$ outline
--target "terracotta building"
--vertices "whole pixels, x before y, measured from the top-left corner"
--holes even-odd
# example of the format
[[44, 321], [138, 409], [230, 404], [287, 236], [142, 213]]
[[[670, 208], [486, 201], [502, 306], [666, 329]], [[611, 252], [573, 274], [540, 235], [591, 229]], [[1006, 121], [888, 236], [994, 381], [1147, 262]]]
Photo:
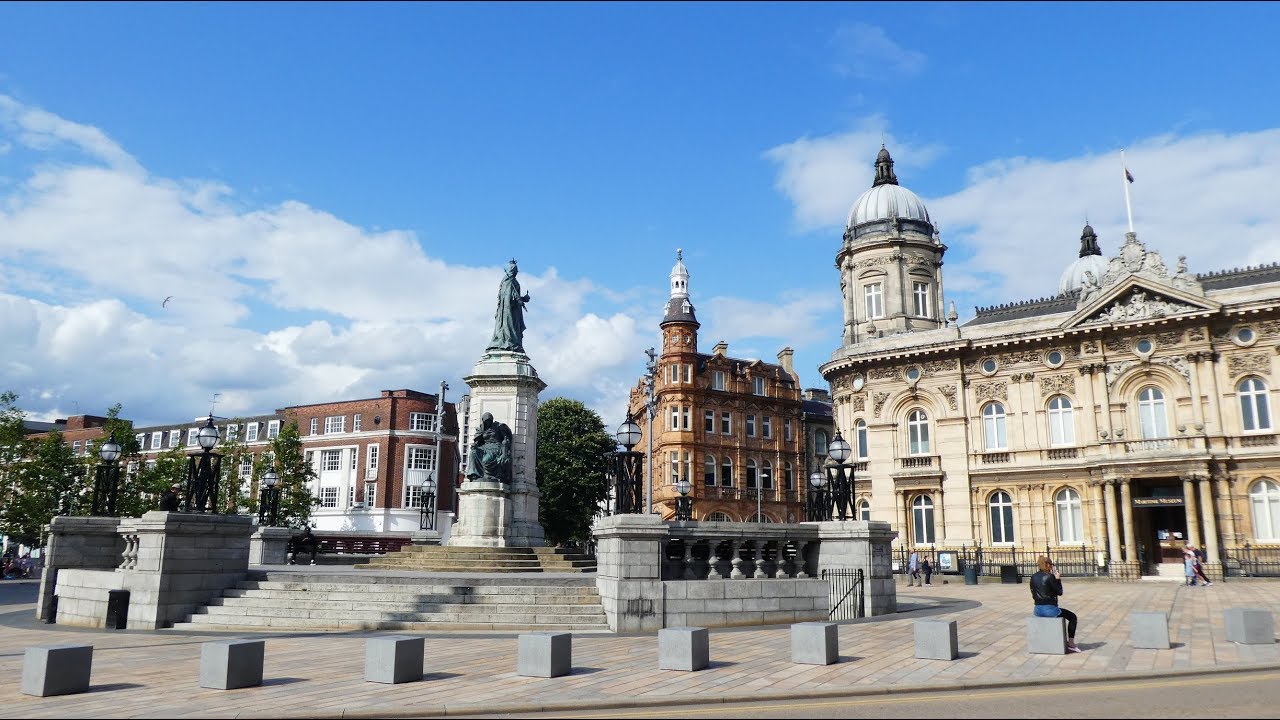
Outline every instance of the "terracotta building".
[[[1066, 268], [1057, 289], [1046, 298], [978, 309], [975, 319], [957, 327], [954, 307], [944, 319], [940, 313], [944, 246], [922, 201], [897, 183], [887, 150], [877, 158], [876, 184], [855, 202], [836, 259], [844, 302], [844, 343], [819, 370], [831, 385], [837, 426], [867, 469], [857, 483], [860, 512], [893, 525], [902, 547], [1074, 552], [1115, 579], [1155, 573], [1181, 577], [1184, 545], [1204, 548], [1210, 574], [1245, 572], [1261, 551], [1280, 549], [1280, 445], [1269, 405], [1280, 370], [1280, 265], [1193, 275], [1182, 258], [1170, 264], [1129, 231], [1113, 256], [1105, 259], [1093, 228], [1085, 226], [1077, 259]], [[1064, 265], [1076, 248], [1064, 242]]]
[[[790, 522], [803, 520], [805, 459], [801, 421], [800, 381], [792, 366], [792, 350], [786, 347], [778, 353], [778, 364], [729, 356], [726, 342], [717, 343], [710, 354], [698, 352], [698, 323], [689, 293], [689, 274], [678, 250], [677, 261], [671, 273], [671, 294], [660, 326], [663, 338], [661, 353], [656, 356], [655, 393], [657, 414], [653, 420], [652, 487], [655, 509], [665, 517], [674, 517], [677, 480], [688, 477], [694, 502], [694, 520], [756, 521], [758, 510], [762, 522]], [[646, 413], [647, 394], [643, 380], [631, 391], [628, 412], [645, 433], [649, 431]], [[648, 452], [648, 438], [643, 436], [636, 449]]]

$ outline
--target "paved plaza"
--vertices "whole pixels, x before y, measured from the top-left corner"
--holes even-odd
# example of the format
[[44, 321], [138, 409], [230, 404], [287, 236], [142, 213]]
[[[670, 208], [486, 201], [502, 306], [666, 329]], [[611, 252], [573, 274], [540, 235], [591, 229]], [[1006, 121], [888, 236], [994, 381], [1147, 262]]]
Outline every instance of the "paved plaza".
[[[899, 614], [840, 624], [840, 662], [829, 666], [792, 664], [788, 626], [711, 630], [711, 668], [696, 673], [658, 670], [656, 635], [574, 635], [572, 674], [548, 680], [516, 676], [516, 634], [452, 632], [426, 634], [426, 679], [394, 686], [363, 681], [365, 638], [394, 632], [268, 633], [202, 633], [167, 631], [88, 631], [38, 623], [33, 618], [34, 587], [6, 580], [0, 592], [0, 674], [10, 686], [0, 717], [311, 717], [412, 716], [656, 705], [668, 702], [714, 702], [832, 696], [846, 694], [1102, 679], [1280, 666], [1280, 645], [1238, 645], [1224, 640], [1223, 609], [1233, 607], [1278, 608], [1280, 581], [1236, 580], [1199, 588], [1161, 582], [1115, 583], [1067, 579], [1062, 605], [1081, 616], [1077, 641], [1086, 652], [1062, 656], [1026, 654], [1024, 624], [1032, 606], [1027, 584], [941, 584], [920, 588], [899, 587]], [[92, 689], [84, 694], [40, 699], [19, 693], [24, 648], [52, 644], [93, 644]], [[236, 637], [266, 638], [264, 686], [228, 691], [201, 689], [198, 683], [201, 642]], [[958, 620], [960, 659], [953, 661], [915, 660], [911, 620], [922, 616]], [[1133, 610], [1169, 612], [1171, 650], [1132, 649], [1128, 643], [1128, 615]]]

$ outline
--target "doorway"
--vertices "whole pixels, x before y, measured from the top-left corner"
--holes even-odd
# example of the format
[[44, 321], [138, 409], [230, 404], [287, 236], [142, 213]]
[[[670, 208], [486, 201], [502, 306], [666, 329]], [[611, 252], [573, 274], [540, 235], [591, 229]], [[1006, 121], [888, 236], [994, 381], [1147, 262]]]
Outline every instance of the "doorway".
[[1140, 572], [1144, 575], [1167, 575], [1183, 577], [1183, 549], [1187, 542], [1187, 522], [1180, 481], [1175, 484], [1135, 484], [1135, 494], [1132, 499], [1135, 530], [1135, 538], [1139, 545]]

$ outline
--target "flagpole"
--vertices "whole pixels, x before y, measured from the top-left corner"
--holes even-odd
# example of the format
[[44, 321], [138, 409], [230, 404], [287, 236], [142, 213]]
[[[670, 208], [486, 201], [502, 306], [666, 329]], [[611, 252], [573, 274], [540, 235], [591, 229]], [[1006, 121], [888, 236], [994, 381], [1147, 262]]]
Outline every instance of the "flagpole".
[[1128, 233], [1134, 233], [1133, 219], [1129, 185], [1130, 185], [1129, 176], [1124, 158], [1124, 150], [1121, 148], [1122, 172], [1122, 180], [1124, 185], [1126, 206], [1128, 223]]

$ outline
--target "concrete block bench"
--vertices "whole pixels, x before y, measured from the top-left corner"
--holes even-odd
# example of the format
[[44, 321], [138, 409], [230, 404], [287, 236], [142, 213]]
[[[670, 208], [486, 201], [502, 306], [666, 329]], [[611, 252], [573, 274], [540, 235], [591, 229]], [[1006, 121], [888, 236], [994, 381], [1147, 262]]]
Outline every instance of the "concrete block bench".
[[421, 637], [393, 636], [367, 638], [365, 653], [365, 681], [393, 684], [419, 681], [423, 678], [425, 640]]
[[206, 642], [202, 644], [200, 670], [200, 684], [201, 688], [222, 689], [234, 689], [262, 685], [263, 675], [265, 640], [230, 640]]
[[21, 693], [40, 697], [80, 693], [89, 690], [93, 647], [89, 645], [32, 646], [25, 650], [21, 686]]
[[571, 632], [532, 632], [519, 635], [518, 644], [517, 674], [523, 676], [548, 678], [566, 675], [571, 672], [572, 660]]
[[1027, 619], [1027, 649], [1030, 654], [1053, 654], [1066, 655], [1067, 627], [1067, 621], [1062, 617], [1050, 618], [1032, 616]]
[[1268, 610], [1261, 608], [1226, 608], [1224, 612], [1224, 621], [1227, 641], [1245, 644], [1273, 644], [1275, 640], [1274, 628], [1272, 614]]
[[667, 670], [696, 671], [709, 667], [709, 632], [707, 628], [679, 627], [661, 629], [658, 634], [659, 646], [659, 669]]
[[827, 665], [838, 662], [838, 627], [835, 623], [825, 622], [804, 622], [791, 625], [791, 646], [793, 663]]
[[922, 659], [954, 660], [958, 658], [958, 631], [957, 620], [919, 619], [913, 622], [915, 658]]
[[1171, 647], [1168, 623], [1168, 613], [1162, 612], [1132, 611], [1130, 615], [1130, 643], [1133, 648], [1144, 649], [1167, 649]]

